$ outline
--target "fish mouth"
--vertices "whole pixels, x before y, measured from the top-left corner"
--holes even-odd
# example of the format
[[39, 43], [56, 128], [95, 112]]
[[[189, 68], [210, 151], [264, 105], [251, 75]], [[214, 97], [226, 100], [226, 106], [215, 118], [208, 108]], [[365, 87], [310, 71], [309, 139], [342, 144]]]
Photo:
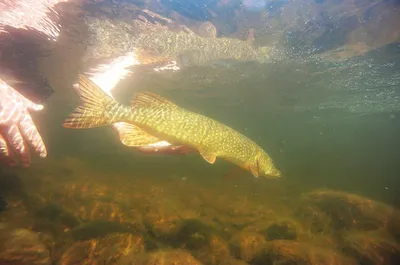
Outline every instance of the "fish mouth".
[[277, 170], [273, 170], [275, 171], [268, 172], [266, 175], [267, 178], [281, 178], [282, 176], [281, 172]]

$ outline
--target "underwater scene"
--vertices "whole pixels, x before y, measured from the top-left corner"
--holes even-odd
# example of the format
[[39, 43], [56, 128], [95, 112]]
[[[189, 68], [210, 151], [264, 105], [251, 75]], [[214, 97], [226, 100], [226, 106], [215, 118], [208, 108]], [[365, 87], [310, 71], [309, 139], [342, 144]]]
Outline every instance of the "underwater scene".
[[400, 260], [400, 1], [393, 0], [93, 0], [0, 0], [0, 265], [398, 265]]

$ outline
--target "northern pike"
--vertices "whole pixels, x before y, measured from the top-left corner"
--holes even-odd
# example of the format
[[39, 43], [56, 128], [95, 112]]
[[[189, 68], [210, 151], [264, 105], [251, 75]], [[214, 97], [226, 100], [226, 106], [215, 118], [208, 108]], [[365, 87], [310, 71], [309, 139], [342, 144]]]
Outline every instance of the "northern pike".
[[203, 158], [212, 165], [217, 157], [227, 160], [250, 172], [256, 177], [260, 176], [274, 178], [281, 177], [281, 172], [275, 167], [271, 158], [261, 147], [247, 137], [227, 126], [217, 121], [194, 112], [189, 111], [158, 95], [148, 92], [137, 93], [131, 102], [131, 106], [122, 105], [104, 92], [98, 86], [85, 76], [79, 75], [78, 90], [82, 103], [67, 118], [62, 125], [67, 128], [78, 129], [94, 128], [119, 122], [128, 123], [119, 132], [122, 143], [129, 146], [144, 146], [164, 140], [174, 145], [182, 145], [198, 151]]

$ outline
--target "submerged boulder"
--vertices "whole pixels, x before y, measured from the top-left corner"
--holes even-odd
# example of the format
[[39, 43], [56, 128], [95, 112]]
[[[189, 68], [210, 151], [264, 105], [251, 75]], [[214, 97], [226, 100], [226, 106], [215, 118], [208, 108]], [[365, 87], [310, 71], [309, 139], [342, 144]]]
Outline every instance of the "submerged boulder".
[[38, 234], [26, 229], [11, 229], [4, 224], [0, 224], [0, 264], [13, 265], [51, 265], [50, 252], [46, 245], [42, 240]]
[[131, 234], [115, 233], [100, 239], [96, 239], [81, 241], [67, 243], [66, 245], [58, 248], [55, 257], [57, 264], [70, 265], [80, 264], [81, 265], [98, 265], [113, 264], [127, 256], [144, 252], [143, 237], [133, 235]]
[[[302, 198], [304, 204], [299, 213], [301, 216], [306, 210], [315, 209], [315, 218], [320, 218], [321, 223], [327, 223], [327, 219], [331, 221], [330, 228], [335, 230], [346, 229], [358, 229], [367, 231], [374, 230], [385, 227], [391, 230], [396, 230], [399, 228], [400, 218], [400, 211], [386, 204], [363, 197], [358, 195], [340, 191], [326, 190], [318, 190], [304, 194]], [[322, 215], [319, 214], [321, 211]]]
[[169, 265], [185, 264], [192, 265], [202, 265], [202, 263], [197, 260], [189, 253], [185, 251], [181, 250], [160, 250], [158, 251], [152, 252], [144, 254], [136, 255], [131, 255], [124, 258], [120, 260], [115, 264], [120, 265], [130, 265], [134, 264], [147, 265], [154, 265], [158, 264]]
[[233, 253], [236, 258], [246, 261], [250, 261], [264, 246], [266, 242], [265, 237], [261, 234], [250, 232], [242, 231], [244, 232], [240, 232], [233, 237], [230, 242], [230, 245]]
[[362, 231], [358, 231], [347, 231], [343, 236], [343, 248], [346, 253], [353, 256], [363, 264], [369, 265], [378, 264], [400, 264], [400, 247], [398, 243], [392, 236], [388, 234], [383, 230], [370, 231], [366, 232]]
[[266, 229], [262, 231], [267, 241], [268, 240], [273, 240], [282, 239], [293, 240], [297, 238], [297, 234], [300, 226], [297, 222], [287, 219], [288, 220], [278, 220], [274, 222], [271, 223]]
[[289, 265], [293, 264], [312, 265], [328, 264], [343, 265], [357, 265], [358, 263], [354, 260], [341, 254], [337, 251], [330, 249], [313, 245], [305, 242], [298, 242], [290, 240], [274, 240], [266, 243], [263, 249], [257, 253], [257, 254], [249, 263], [254, 265], [277, 264], [282, 264]]

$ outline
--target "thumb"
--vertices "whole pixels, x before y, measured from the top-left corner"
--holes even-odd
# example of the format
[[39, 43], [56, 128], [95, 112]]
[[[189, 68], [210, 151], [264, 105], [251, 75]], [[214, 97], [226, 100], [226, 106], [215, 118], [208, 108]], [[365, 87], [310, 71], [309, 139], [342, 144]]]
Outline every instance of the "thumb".
[[42, 110], [44, 107], [44, 106], [40, 104], [36, 104], [34, 103], [28, 99], [21, 95], [23, 99], [23, 103], [26, 107], [27, 108], [31, 110], [38, 111]]

